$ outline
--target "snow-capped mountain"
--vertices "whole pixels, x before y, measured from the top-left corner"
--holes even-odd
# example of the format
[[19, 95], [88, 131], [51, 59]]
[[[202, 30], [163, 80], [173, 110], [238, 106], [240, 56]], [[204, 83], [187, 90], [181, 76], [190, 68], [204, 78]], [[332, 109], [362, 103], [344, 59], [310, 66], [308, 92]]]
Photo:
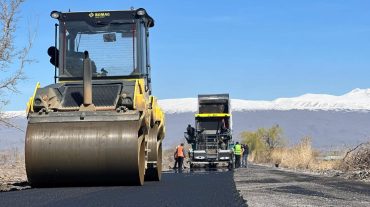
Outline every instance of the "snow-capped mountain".
[[[245, 100], [239, 99], [231, 99], [232, 111], [244, 111], [275, 110], [279, 111], [294, 110], [306, 110], [315, 111], [319, 110], [332, 111], [370, 111], [370, 89], [361, 89], [357, 88], [343, 95], [339, 96], [324, 94], [306, 94], [301, 96], [290, 98], [279, 98], [272, 101]], [[180, 98], [176, 99], [167, 99], [159, 100], [159, 104], [166, 114], [171, 114], [175, 113], [196, 112], [197, 110], [197, 98]], [[25, 111], [10, 111], [2, 114], [6, 116], [25, 116]]]
[[22, 117], [26, 116], [26, 114], [25, 110], [21, 111], [12, 111], [0, 112], [0, 117], [4, 119], [7, 119], [17, 117]]
[[[348, 93], [338, 96], [323, 94], [306, 94], [298, 97], [288, 98], [281, 98], [270, 101], [257, 101], [251, 100], [231, 99], [232, 111], [245, 111], [268, 110], [280, 110], [284, 111], [289, 110], [310, 110], [317, 111], [315, 110], [336, 111], [370, 111], [370, 89], [354, 89]], [[197, 109], [197, 98], [184, 98], [182, 99], [169, 99], [159, 100], [160, 105], [166, 113], [174, 113], [195, 112]]]
[[[355, 89], [348, 93], [340, 96], [327, 95], [321, 94], [308, 94], [293, 98], [281, 98], [271, 101], [256, 101], [233, 99], [231, 103], [233, 112], [233, 130], [234, 138], [238, 139], [241, 132], [247, 130], [251, 131], [263, 127], [270, 127], [278, 123], [283, 129], [285, 135], [290, 143], [295, 143], [301, 138], [305, 136], [311, 136], [315, 147], [326, 148], [330, 148], [336, 146], [349, 146], [370, 140], [370, 101], [370, 89]], [[159, 103], [166, 113], [166, 137], [163, 144], [166, 148], [178, 145], [180, 142], [184, 142], [183, 134], [186, 128], [187, 124], [194, 124], [194, 113], [197, 109], [197, 98], [186, 98], [182, 99], [172, 99], [160, 100]], [[0, 113], [0, 117], [7, 117], [12, 124], [18, 127], [18, 129], [4, 126], [4, 124], [0, 124], [0, 151], [6, 149], [16, 149], [23, 150], [25, 133], [27, 122], [25, 115], [25, 111], [11, 111], [3, 113]]]

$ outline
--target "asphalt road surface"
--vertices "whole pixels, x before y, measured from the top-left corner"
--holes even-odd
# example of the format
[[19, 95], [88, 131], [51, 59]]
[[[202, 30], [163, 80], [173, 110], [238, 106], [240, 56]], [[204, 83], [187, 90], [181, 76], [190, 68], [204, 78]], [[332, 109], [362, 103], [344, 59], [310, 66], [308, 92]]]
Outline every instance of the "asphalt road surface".
[[241, 198], [236, 190], [232, 172], [198, 172], [194, 173], [164, 173], [161, 182], [147, 182], [142, 186], [84, 187], [37, 188], [19, 191], [4, 192], [0, 194], [0, 207], [13, 206], [51, 206], [55, 207], [62, 206], [136, 206], [144, 207], [147, 206], [184, 206], [188, 207], [199, 206], [245, 206], [245, 201]]
[[247, 169], [237, 169], [234, 174], [234, 178], [236, 186], [240, 193], [247, 202], [248, 206], [259, 207], [272, 207], [277, 206], [281, 207], [290, 206], [327, 206], [370, 207], [370, 183], [366, 183], [347, 180], [342, 178], [326, 177], [305, 173], [300, 173], [268, 167], [252, 165]]

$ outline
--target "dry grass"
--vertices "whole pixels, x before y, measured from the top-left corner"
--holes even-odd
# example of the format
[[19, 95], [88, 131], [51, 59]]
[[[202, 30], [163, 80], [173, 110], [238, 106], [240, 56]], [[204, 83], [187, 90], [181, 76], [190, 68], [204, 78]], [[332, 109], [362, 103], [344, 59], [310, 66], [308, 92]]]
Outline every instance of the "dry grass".
[[0, 151], [0, 191], [8, 185], [8, 184], [24, 182], [27, 180], [26, 176], [24, 160], [24, 154], [20, 152], [17, 148], [13, 148], [15, 149]]
[[24, 154], [17, 148], [11, 148], [13, 149], [9, 149], [0, 151], [0, 165], [4, 165], [6, 164], [13, 163], [21, 161], [24, 161]]
[[295, 169], [307, 169], [313, 171], [321, 171], [337, 169], [340, 165], [341, 161], [339, 160], [327, 160], [319, 159], [319, 153], [312, 148], [311, 142], [311, 138], [303, 138], [298, 144], [291, 147], [283, 147], [267, 150], [264, 152], [260, 152], [257, 156], [252, 154], [251, 159], [256, 162], [263, 163], [269, 163], [277, 165], [283, 167]]
[[162, 159], [162, 170], [167, 170], [172, 169], [172, 168], [174, 164], [174, 160], [173, 156], [175, 147], [172, 149], [167, 149], [163, 150]]

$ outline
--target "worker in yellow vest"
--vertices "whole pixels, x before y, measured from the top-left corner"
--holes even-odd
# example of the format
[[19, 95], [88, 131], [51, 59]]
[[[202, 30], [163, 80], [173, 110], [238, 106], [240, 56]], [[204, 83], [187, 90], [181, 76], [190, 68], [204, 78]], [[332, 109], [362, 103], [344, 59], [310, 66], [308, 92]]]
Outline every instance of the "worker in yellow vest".
[[234, 146], [235, 163], [235, 168], [239, 168], [240, 167], [241, 157], [242, 152], [242, 148], [241, 144], [238, 143], [240, 142], [236, 142], [236, 144]]

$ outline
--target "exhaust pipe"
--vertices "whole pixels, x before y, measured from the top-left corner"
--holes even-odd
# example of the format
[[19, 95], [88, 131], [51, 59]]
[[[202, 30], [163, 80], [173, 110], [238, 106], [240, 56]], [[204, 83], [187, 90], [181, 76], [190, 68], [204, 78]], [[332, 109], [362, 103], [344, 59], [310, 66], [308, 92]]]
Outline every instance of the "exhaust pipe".
[[92, 71], [91, 60], [89, 57], [88, 51], [85, 51], [84, 53], [83, 66], [83, 104], [81, 105], [79, 110], [82, 111], [95, 111], [95, 107], [92, 102]]
[[84, 52], [83, 67], [83, 83], [84, 87], [83, 92], [83, 103], [86, 107], [87, 106], [92, 104], [92, 73], [91, 60], [87, 51]]

